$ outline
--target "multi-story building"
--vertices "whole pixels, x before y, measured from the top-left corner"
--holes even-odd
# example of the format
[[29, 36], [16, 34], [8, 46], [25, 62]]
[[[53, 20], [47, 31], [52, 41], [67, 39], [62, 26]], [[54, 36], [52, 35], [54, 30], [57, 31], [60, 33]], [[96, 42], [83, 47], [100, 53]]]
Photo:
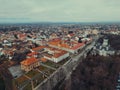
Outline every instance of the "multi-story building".
[[44, 58], [45, 58], [53, 62], [57, 63], [67, 58], [68, 56], [69, 58], [69, 53], [67, 51], [54, 48], [50, 47], [46, 47], [45, 49], [46, 53], [44, 54]]
[[49, 46], [60, 49], [67, 51], [71, 53], [76, 53], [83, 47], [84, 47], [85, 44], [83, 43], [78, 43], [78, 41], [71, 41], [58, 39], [55, 39], [49, 42]]
[[35, 68], [39, 66], [40, 66], [39, 60], [33, 57], [32, 58], [28, 58], [28, 59], [22, 61], [21, 64], [21, 69], [27, 72], [30, 71]]

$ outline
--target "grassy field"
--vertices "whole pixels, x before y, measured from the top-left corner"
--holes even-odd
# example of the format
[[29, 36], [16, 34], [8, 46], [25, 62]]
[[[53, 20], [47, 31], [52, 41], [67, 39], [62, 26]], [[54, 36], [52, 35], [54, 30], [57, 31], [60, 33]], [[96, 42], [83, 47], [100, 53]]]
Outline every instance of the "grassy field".
[[48, 68], [43, 66], [39, 66], [38, 68], [40, 71], [44, 71], [48, 69]]
[[31, 70], [33, 71], [30, 71], [26, 74], [24, 75], [26, 75], [30, 78], [32, 78], [36, 75], [40, 73], [39, 72], [35, 70]]
[[34, 87], [35, 87], [41, 83], [45, 78], [46, 80], [46, 77], [44, 75], [40, 74], [33, 80], [33, 83]]
[[59, 69], [59, 65], [56, 63], [49, 61], [42, 63], [45, 64], [49, 66], [57, 69], [58, 67]]
[[23, 89], [24, 90], [32, 90], [32, 87], [31, 82], [27, 84]]
[[23, 83], [29, 79], [24, 76], [22, 76], [20, 77], [16, 79], [15, 78], [15, 82], [19, 85]]

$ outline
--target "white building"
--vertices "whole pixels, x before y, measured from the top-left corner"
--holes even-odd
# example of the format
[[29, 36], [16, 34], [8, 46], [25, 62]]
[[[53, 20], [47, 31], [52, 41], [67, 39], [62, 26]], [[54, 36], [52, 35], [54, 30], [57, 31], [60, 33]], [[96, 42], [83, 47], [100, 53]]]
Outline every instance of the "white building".
[[69, 58], [69, 53], [66, 51], [54, 48], [50, 47], [46, 47], [48, 48], [44, 48], [46, 49], [44, 50], [48, 52], [44, 55], [44, 59], [45, 58], [53, 62], [57, 63], [67, 58], [68, 56]]
[[[103, 39], [103, 43], [102, 44], [99, 44], [97, 45], [93, 49], [94, 54], [98, 54], [102, 56], [109, 56], [109, 55], [114, 55], [115, 54], [115, 51], [110, 47], [110, 45], [108, 44], [108, 39]], [[94, 51], [96, 51], [94, 52]], [[96, 52], [96, 53], [95, 53]]]

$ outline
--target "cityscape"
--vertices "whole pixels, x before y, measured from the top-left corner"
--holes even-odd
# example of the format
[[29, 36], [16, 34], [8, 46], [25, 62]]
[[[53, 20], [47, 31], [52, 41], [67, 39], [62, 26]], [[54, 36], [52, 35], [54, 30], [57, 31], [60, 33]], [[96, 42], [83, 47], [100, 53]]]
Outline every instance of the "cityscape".
[[[70, 0], [60, 1], [50, 0], [52, 1], [43, 0], [39, 1], [35, 0], [27, 1], [29, 0], [22, 0], [18, 2], [17, 0], [13, 0], [10, 2], [6, 0], [0, 0], [0, 90], [120, 90], [120, 17], [120, 5], [119, 7], [120, 1], [94, 0], [86, 1], [88, 0]], [[6, 5], [2, 4], [5, 3]]]
[[[110, 57], [116, 56], [119, 60], [120, 56], [120, 47], [119, 43], [120, 43], [119, 39], [120, 31], [120, 25], [118, 24], [115, 25], [111, 24], [102, 25], [100, 24], [80, 25], [82, 24], [66, 24], [58, 23], [56, 24], [52, 23], [47, 23], [45, 24], [19, 24], [1, 25], [0, 28], [1, 29], [0, 34], [1, 34], [0, 39], [0, 55], [1, 77], [3, 77], [7, 90], [45, 90], [60, 90], [58, 89], [54, 89], [52, 88], [56, 88], [57, 83], [61, 82], [66, 77], [72, 73], [79, 63], [80, 63], [86, 58], [90, 56], [99, 57], [97, 56]], [[116, 85], [117, 87], [117, 83], [116, 81]], [[50, 84], [50, 86], [48, 85], [46, 84]], [[119, 72], [115, 72], [118, 73], [119, 75]], [[116, 38], [116, 40], [113, 39]]]

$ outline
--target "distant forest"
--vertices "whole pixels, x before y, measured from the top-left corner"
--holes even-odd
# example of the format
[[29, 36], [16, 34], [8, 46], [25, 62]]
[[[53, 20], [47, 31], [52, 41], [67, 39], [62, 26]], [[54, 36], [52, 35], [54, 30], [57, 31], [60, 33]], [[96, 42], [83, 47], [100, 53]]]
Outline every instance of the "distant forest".
[[120, 35], [107, 35], [107, 36], [109, 40], [109, 42], [112, 48], [114, 48], [116, 50], [120, 50]]
[[79, 64], [75, 71], [73, 71], [73, 72], [70, 79], [67, 81], [65, 85], [63, 90], [116, 90], [117, 81], [120, 70], [120, 56], [102, 57], [104, 56], [89, 56]]

